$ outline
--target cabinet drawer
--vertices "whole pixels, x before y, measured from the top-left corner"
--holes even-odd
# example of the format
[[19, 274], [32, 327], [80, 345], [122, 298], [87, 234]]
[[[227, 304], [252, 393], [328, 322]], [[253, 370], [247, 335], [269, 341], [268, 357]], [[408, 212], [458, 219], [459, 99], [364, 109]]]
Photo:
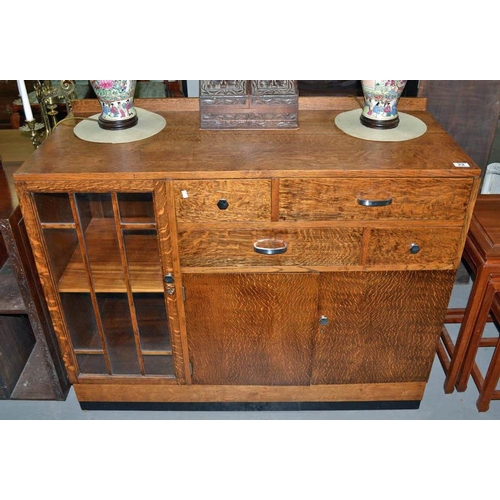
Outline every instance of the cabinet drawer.
[[366, 265], [380, 265], [384, 264], [393, 265], [399, 264], [418, 265], [436, 268], [453, 266], [459, 257], [459, 247], [461, 232], [461, 228], [439, 227], [441, 228], [395, 229], [371, 229], [366, 255]]
[[473, 181], [469, 179], [349, 179], [325, 179], [280, 179], [279, 196], [279, 220], [463, 220], [469, 200]]
[[[362, 228], [307, 228], [292, 230], [224, 230], [210, 231], [196, 230], [180, 231], [178, 241], [181, 266], [190, 267], [264, 266], [335, 266], [358, 265], [361, 259], [362, 239]], [[270, 255], [256, 252], [254, 246], [258, 241], [257, 247], [268, 249], [273, 246], [278, 253]], [[274, 245], [269, 245], [269, 240], [273, 241]]]
[[271, 214], [271, 181], [267, 179], [261, 180], [204, 180], [174, 181], [176, 215], [179, 222], [240, 221], [269, 221]]

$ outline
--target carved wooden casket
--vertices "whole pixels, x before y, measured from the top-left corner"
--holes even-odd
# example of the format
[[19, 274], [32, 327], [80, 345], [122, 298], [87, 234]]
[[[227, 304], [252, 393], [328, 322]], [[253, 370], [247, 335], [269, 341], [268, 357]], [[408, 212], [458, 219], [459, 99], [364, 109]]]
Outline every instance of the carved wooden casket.
[[289, 80], [200, 80], [200, 123], [202, 129], [289, 129], [298, 128], [298, 88], [297, 81]]

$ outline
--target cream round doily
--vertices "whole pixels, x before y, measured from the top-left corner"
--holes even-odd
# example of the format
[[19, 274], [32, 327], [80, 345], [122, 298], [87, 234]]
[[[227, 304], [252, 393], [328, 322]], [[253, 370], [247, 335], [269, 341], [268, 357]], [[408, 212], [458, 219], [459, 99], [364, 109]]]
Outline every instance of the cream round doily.
[[396, 128], [383, 130], [373, 129], [365, 126], [360, 122], [361, 110], [356, 108], [355, 110], [344, 112], [336, 116], [335, 123], [338, 128], [347, 134], [361, 139], [373, 141], [404, 141], [416, 138], [422, 135], [426, 132], [427, 128], [426, 124], [421, 120], [409, 114], [398, 112], [400, 122]]
[[152, 136], [160, 132], [166, 125], [166, 121], [164, 117], [155, 113], [140, 108], [136, 108], [138, 119], [138, 123], [133, 127], [123, 130], [106, 130], [99, 127], [97, 120], [101, 113], [91, 116], [89, 120], [84, 120], [77, 124], [73, 129], [76, 136], [85, 141], [101, 143], [124, 143], [142, 140]]

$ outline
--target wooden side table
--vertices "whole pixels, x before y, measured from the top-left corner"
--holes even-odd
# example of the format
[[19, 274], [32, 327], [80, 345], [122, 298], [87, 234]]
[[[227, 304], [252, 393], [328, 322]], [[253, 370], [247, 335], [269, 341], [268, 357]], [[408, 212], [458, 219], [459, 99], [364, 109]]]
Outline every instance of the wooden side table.
[[13, 183], [11, 168], [4, 170], [0, 158], [0, 399], [65, 400], [70, 386], [60, 354], [39, 280]]
[[[452, 393], [455, 387], [458, 391], [465, 391], [471, 375], [480, 393], [477, 405], [479, 411], [487, 411], [490, 399], [500, 399], [494, 392], [500, 369], [500, 353], [498, 347], [498, 338], [482, 338], [486, 322], [495, 320], [500, 322], [500, 195], [480, 195], [476, 203], [463, 253], [463, 260], [474, 279], [469, 299], [465, 309], [448, 309], [446, 323], [462, 323], [455, 346], [444, 326], [437, 354], [446, 374], [444, 387], [445, 393]], [[475, 361], [478, 347], [496, 347], [495, 353], [492, 359], [485, 379], [484, 380]]]

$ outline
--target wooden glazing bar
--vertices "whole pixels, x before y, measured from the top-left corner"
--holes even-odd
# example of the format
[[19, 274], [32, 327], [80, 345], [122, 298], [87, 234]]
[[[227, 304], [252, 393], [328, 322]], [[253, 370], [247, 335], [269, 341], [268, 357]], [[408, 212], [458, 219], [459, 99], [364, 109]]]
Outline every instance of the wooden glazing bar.
[[44, 229], [75, 229], [75, 226], [76, 227], [74, 223], [63, 223], [45, 222], [41, 222], [41, 227]]
[[104, 353], [105, 352], [101, 349], [74, 349], [75, 354], [80, 355], [103, 355]]
[[76, 225], [76, 229], [80, 250], [83, 261], [89, 289], [88, 291], [90, 295], [93, 309], [94, 311], [98, 332], [103, 350], [106, 367], [110, 375], [112, 374], [112, 370], [101, 317], [93, 280], [92, 273], [88, 257], [84, 234], [83, 232], [75, 193], [69, 193], [69, 200], [74, 220]]
[[132, 221], [128, 220], [127, 222], [121, 222], [120, 225], [122, 229], [127, 230], [143, 230], [148, 229], [152, 230], [156, 229], [156, 223], [146, 222]]
[[134, 336], [134, 340], [141, 374], [145, 376], [145, 371], [144, 362], [141, 350], [139, 331], [135, 305], [131, 285], [128, 262], [120, 218], [119, 204], [116, 192], [112, 192], [112, 204], [117, 238], [124, 277], [129, 308]]
[[142, 354], [144, 355], [151, 356], [171, 356], [172, 354], [172, 350], [162, 350], [156, 351], [142, 350]]

